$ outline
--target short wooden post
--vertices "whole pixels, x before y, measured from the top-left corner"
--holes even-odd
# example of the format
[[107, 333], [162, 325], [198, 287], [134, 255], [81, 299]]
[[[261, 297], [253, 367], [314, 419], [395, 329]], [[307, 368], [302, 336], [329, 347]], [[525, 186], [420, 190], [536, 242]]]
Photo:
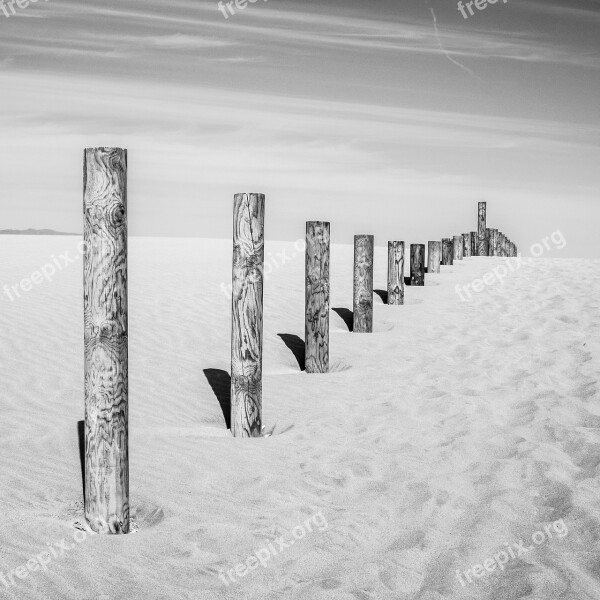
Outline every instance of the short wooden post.
[[262, 379], [264, 236], [265, 195], [250, 193], [241, 193], [234, 196], [233, 224], [232, 306], [231, 363], [231, 432], [234, 437], [260, 437], [262, 433]]
[[425, 282], [425, 244], [411, 244], [410, 249], [411, 254], [410, 273], [411, 286], [424, 286]]
[[471, 245], [470, 234], [466, 233], [462, 235], [463, 241], [463, 258], [466, 258], [471, 257]]
[[498, 236], [499, 232], [498, 229], [492, 229], [491, 232], [491, 240], [492, 256], [498, 256], [499, 254], [498, 243]]
[[490, 228], [486, 228], [485, 233], [485, 239], [487, 251], [487, 256], [492, 256], [491, 251], [490, 244], [491, 234], [491, 230]]
[[457, 235], [459, 236], [454, 236], [453, 241], [453, 261], [462, 260], [463, 258], [463, 244], [462, 235]]
[[405, 245], [403, 241], [388, 241], [388, 305], [404, 305], [404, 265]]
[[478, 256], [488, 256], [488, 248], [486, 244], [486, 218], [487, 206], [486, 202], [478, 202]]
[[93, 531], [102, 534], [127, 534], [130, 529], [128, 432], [128, 318], [127, 273], [127, 151], [122, 148], [87, 148], [84, 153], [84, 303], [85, 470], [85, 517]]
[[471, 256], [477, 256], [478, 247], [477, 246], [477, 232], [470, 232], [471, 250]]
[[440, 267], [442, 255], [442, 241], [428, 241], [428, 267], [427, 271], [429, 274], [434, 273], [440, 273]]
[[442, 259], [441, 264], [445, 266], [448, 265], [453, 265], [453, 240], [449, 238], [442, 238]]
[[353, 305], [353, 332], [358, 333], [372, 333], [373, 329], [373, 271], [374, 249], [374, 235], [354, 235], [354, 282]]
[[330, 222], [306, 222], [305, 302], [305, 369], [307, 373], [329, 373], [329, 319], [330, 297]]

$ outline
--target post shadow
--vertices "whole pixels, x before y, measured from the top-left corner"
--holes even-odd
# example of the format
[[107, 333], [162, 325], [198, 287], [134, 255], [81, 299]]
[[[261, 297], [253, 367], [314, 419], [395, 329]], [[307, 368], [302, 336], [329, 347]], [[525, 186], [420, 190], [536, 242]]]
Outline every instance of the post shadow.
[[340, 316], [345, 323], [349, 331], [353, 333], [353, 311], [346, 308], [332, 308], [332, 312], [333, 311]]
[[376, 289], [372, 290], [380, 297], [383, 303], [387, 305], [388, 303], [388, 291], [384, 290]]
[[81, 420], [77, 422], [77, 429], [79, 448], [80, 466], [81, 470], [82, 486], [84, 505], [85, 507], [85, 499], [86, 501], [85, 492], [85, 422]]
[[231, 429], [231, 377], [228, 372], [220, 369], [204, 369], [203, 372], [220, 405], [225, 421], [227, 429]]
[[298, 336], [293, 334], [277, 334], [282, 340], [289, 350], [291, 351], [295, 358], [301, 371], [305, 371], [305, 341]]

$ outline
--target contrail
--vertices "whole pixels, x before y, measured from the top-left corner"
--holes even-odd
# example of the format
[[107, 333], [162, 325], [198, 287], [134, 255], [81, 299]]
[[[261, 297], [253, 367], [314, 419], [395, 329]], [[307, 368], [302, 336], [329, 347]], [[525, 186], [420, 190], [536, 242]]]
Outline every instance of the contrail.
[[449, 61], [482, 82], [485, 83], [482, 79], [477, 76], [473, 71], [464, 65], [453, 58], [445, 48], [442, 43], [439, 33], [437, 23], [437, 19], [433, 8], [429, 7], [433, 20], [433, 24], [436, 37], [439, 48]]

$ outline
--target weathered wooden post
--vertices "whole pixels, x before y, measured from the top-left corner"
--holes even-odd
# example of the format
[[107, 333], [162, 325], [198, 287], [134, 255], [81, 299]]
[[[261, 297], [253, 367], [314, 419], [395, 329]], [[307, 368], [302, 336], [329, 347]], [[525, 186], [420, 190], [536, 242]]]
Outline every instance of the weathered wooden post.
[[129, 496], [128, 413], [128, 324], [127, 267], [127, 151], [122, 148], [87, 148], [84, 153], [84, 356], [85, 420], [85, 517], [93, 531], [102, 534], [127, 534], [130, 529]]
[[471, 256], [477, 256], [478, 247], [477, 246], [477, 232], [470, 232], [471, 250]]
[[410, 274], [411, 286], [424, 286], [425, 282], [425, 248], [424, 244], [411, 244], [410, 249], [411, 256], [410, 259]]
[[233, 226], [232, 304], [231, 365], [231, 432], [234, 437], [260, 437], [262, 433], [262, 362], [263, 340], [263, 299], [265, 195], [250, 193], [241, 193], [234, 196]]
[[440, 273], [440, 267], [442, 255], [442, 241], [428, 241], [428, 267], [427, 271], [429, 274], [434, 273]]
[[488, 256], [488, 248], [486, 244], [486, 216], [487, 208], [486, 202], [479, 202], [478, 205], [478, 256]]
[[471, 257], [471, 245], [470, 234], [466, 233], [462, 235], [463, 241], [462, 243], [463, 247], [463, 258], [466, 258]]
[[404, 305], [404, 265], [405, 245], [403, 241], [388, 241], [388, 305]]
[[485, 237], [487, 252], [487, 256], [492, 256], [491, 251], [491, 246], [490, 242], [491, 240], [491, 230], [490, 228], [486, 228], [485, 233]]
[[459, 236], [454, 236], [453, 241], [453, 261], [462, 260], [463, 258], [463, 246], [462, 235], [457, 235]]
[[499, 233], [498, 229], [492, 229], [491, 232], [490, 246], [491, 256], [495, 257], [499, 255], [498, 248], [498, 233]]
[[305, 299], [305, 369], [307, 373], [329, 373], [329, 319], [330, 297], [330, 222], [306, 222]]
[[354, 235], [354, 282], [353, 305], [353, 332], [358, 333], [372, 333], [373, 327], [373, 271], [374, 249], [374, 235]]
[[449, 238], [442, 238], [442, 259], [441, 264], [445, 266], [448, 265], [453, 265], [453, 240]]

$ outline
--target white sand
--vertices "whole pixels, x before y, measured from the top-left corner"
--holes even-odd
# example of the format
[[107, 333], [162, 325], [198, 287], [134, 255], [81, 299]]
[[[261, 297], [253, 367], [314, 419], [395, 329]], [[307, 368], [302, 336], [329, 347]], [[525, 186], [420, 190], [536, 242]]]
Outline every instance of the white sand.
[[[219, 287], [230, 282], [231, 241], [130, 239], [130, 428], [132, 509], [139, 531], [129, 536], [108, 537], [92, 535], [57, 558], [7, 589], [0, 582], [0, 599], [139, 600], [178, 599], [436, 600], [450, 598], [542, 600], [600, 598], [600, 393], [598, 389], [600, 344], [600, 265], [599, 261], [538, 259], [463, 304], [454, 290], [505, 260], [472, 258], [429, 277], [426, 288], [407, 288], [405, 307], [387, 307], [375, 296], [376, 334], [350, 334], [340, 316], [331, 314], [331, 375], [305, 375], [277, 333], [303, 335], [303, 257], [289, 244], [267, 243], [267, 253], [297, 255], [271, 273], [265, 287], [264, 423], [273, 436], [258, 440], [233, 440], [225, 428], [221, 408], [202, 370], [211, 368], [229, 371], [230, 300]], [[0, 296], [0, 515], [0, 570], [6, 575], [54, 543], [73, 540], [73, 522], [81, 519], [82, 493], [77, 424], [83, 417], [82, 268], [80, 260], [12, 302]], [[15, 284], [67, 249], [74, 254], [78, 238], [1, 237], [0, 242], [0, 284]], [[320, 512], [328, 523], [227, 587], [218, 576], [280, 536]], [[463, 588], [454, 574], [464, 571], [562, 518], [569, 535], [551, 539]], [[352, 248], [335, 245], [332, 254], [332, 307], [352, 308]], [[377, 248], [375, 288], [385, 289], [386, 251]]]

